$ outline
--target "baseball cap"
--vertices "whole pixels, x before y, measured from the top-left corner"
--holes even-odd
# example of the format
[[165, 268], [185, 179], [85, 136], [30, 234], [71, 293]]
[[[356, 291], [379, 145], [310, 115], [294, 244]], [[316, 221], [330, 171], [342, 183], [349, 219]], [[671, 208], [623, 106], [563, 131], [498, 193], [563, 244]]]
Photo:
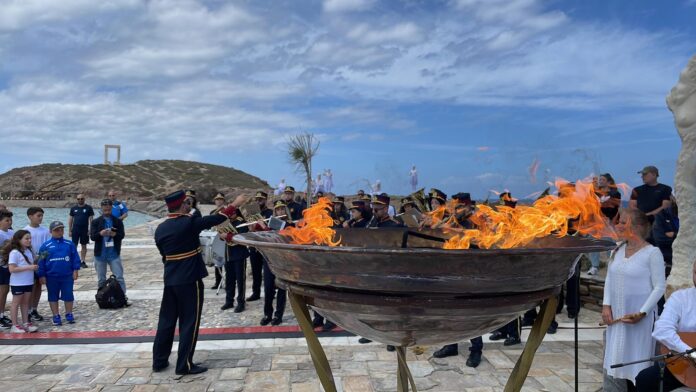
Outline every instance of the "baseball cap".
[[64, 224], [62, 222], [58, 221], [54, 221], [50, 224], [49, 229], [51, 231], [61, 228], [64, 228]]
[[111, 200], [107, 198], [108, 199], [103, 199], [100, 203], [101, 206], [109, 205], [113, 205], [113, 204], [112, 200]]
[[653, 173], [657, 176], [659, 176], [659, 172], [657, 167], [653, 166], [647, 166], [637, 173], [640, 174]]

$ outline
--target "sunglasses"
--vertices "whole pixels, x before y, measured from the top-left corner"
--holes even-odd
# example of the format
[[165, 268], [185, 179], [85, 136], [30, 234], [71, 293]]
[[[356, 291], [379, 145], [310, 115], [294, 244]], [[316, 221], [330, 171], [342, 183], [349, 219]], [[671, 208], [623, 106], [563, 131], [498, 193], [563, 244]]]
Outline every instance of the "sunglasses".
[[77, 198], [77, 200], [85, 200], [85, 198]]

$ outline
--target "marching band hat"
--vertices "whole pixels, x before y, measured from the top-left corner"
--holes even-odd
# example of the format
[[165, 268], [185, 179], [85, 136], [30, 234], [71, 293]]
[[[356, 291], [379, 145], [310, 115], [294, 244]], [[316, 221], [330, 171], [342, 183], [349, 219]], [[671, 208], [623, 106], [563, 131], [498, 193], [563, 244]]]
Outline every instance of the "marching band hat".
[[411, 205], [415, 206], [415, 203], [413, 199], [409, 197], [408, 197], [401, 199], [401, 205], [402, 207], [407, 205]]
[[169, 209], [174, 209], [179, 208], [186, 198], [187, 196], [185, 192], [180, 190], [167, 195], [164, 200], [166, 204]]
[[284, 190], [284, 193], [289, 193], [294, 194], [295, 192], [295, 188], [291, 186], [286, 186]]
[[225, 198], [224, 193], [220, 192], [219, 191], [213, 199], [214, 200], [216, 200], [220, 199], [225, 200]]
[[381, 194], [375, 195], [372, 200], [372, 204], [375, 205], [375, 204], [382, 205], [389, 205], [390, 203], [390, 198], [387, 194], [383, 193]]
[[438, 189], [434, 188], [431, 188], [430, 195], [431, 198], [433, 198], [437, 199], [443, 203], [447, 201], [447, 195], [443, 192]]
[[351, 202], [351, 207], [348, 209], [353, 210], [351, 209], [365, 210], [366, 206], [366, 205], [365, 201], [361, 200], [356, 200]]
[[196, 191], [192, 189], [188, 189], [190, 190], [186, 190], [185, 195], [186, 197], [190, 197], [197, 198], [196, 193]]
[[456, 204], [472, 205], [473, 203], [471, 198], [470, 193], [461, 193], [461, 192], [452, 196], [452, 199], [455, 200]]
[[345, 198], [342, 196], [338, 196], [334, 198], [333, 203], [337, 203], [344, 204], [345, 202]]
[[257, 191], [254, 197], [256, 199], [267, 199], [268, 195], [266, 192], [261, 191]]
[[273, 207], [275, 209], [281, 207], [286, 208], [287, 206], [285, 202], [281, 200], [276, 200]]

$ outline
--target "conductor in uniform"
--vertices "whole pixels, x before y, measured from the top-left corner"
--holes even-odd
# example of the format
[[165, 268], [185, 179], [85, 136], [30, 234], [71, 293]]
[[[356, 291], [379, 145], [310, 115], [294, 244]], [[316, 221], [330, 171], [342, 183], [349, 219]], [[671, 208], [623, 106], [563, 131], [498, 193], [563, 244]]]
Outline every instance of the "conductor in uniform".
[[178, 355], [175, 371], [177, 375], [204, 373], [208, 368], [193, 364], [193, 358], [197, 340], [204, 295], [202, 279], [208, 275], [201, 253], [199, 238], [200, 232], [222, 223], [237, 212], [237, 208], [247, 200], [244, 196], [238, 196], [232, 204], [222, 209], [216, 214], [203, 217], [189, 215], [192, 207], [184, 191], [178, 191], [166, 196], [165, 200], [169, 213], [167, 219], [158, 226], [155, 232], [155, 242], [164, 262], [164, 290], [160, 309], [158, 326], [153, 348], [153, 371], [158, 372], [168, 367], [177, 321], [179, 322], [179, 336]]

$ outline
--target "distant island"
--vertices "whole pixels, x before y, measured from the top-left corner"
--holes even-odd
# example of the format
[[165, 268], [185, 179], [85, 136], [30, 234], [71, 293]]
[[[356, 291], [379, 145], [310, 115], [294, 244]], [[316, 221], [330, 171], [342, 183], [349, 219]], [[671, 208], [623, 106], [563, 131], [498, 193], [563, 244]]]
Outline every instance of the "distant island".
[[79, 193], [85, 194], [88, 198], [97, 199], [104, 197], [108, 189], [116, 189], [124, 198], [139, 200], [161, 200], [163, 196], [177, 189], [195, 189], [200, 202], [210, 203], [217, 192], [223, 192], [230, 195], [254, 191], [259, 189], [270, 190], [268, 183], [259, 178], [233, 168], [198, 162], [178, 160], [144, 160], [129, 164], [118, 165], [54, 164], [44, 164], [13, 169], [0, 175], [0, 200], [69, 200]]

